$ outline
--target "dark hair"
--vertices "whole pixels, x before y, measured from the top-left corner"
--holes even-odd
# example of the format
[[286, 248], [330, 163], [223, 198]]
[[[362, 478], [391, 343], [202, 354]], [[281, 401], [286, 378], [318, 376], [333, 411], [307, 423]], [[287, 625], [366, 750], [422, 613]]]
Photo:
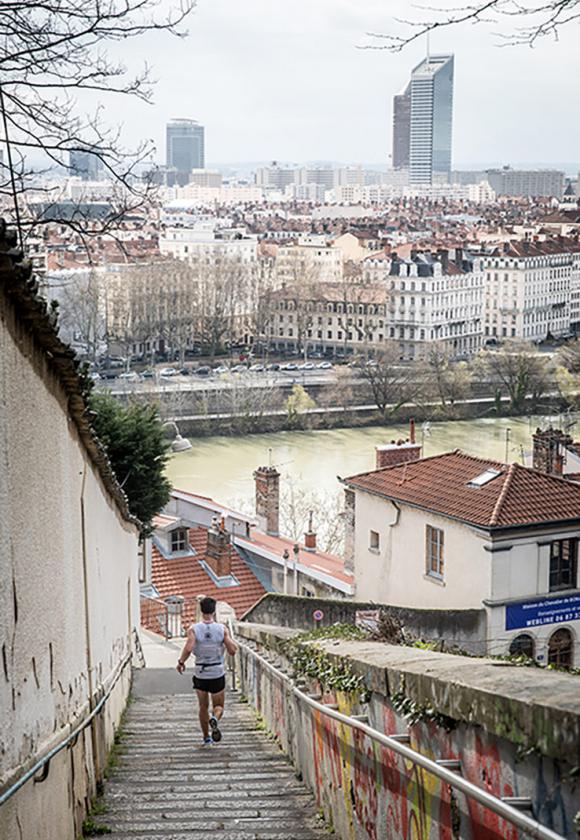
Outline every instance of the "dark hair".
[[214, 598], [208, 597], [204, 597], [200, 602], [200, 608], [202, 613], [206, 615], [214, 614], [216, 610], [216, 602]]

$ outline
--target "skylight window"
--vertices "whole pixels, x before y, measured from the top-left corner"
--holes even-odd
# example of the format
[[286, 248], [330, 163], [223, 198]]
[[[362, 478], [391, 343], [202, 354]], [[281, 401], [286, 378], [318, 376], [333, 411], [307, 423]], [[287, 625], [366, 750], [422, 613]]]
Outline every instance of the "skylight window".
[[468, 482], [468, 487], [470, 487], [478, 489], [484, 486], [500, 475], [501, 475], [501, 471], [493, 469], [488, 469], [473, 479]]

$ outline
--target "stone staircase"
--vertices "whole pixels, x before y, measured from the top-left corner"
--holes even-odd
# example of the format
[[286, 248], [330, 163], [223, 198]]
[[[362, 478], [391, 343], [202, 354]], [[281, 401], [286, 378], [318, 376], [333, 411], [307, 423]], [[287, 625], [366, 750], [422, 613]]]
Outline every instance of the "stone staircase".
[[118, 750], [117, 762], [106, 785], [100, 814], [92, 819], [111, 830], [110, 840], [177, 840], [202, 837], [217, 840], [310, 840], [330, 837], [318, 815], [313, 797], [295, 776], [293, 769], [277, 745], [258, 726], [254, 715], [235, 693], [228, 694], [221, 744], [210, 747], [202, 747], [197, 717], [197, 703], [193, 693], [168, 695], [146, 693], [138, 695], [129, 708]]

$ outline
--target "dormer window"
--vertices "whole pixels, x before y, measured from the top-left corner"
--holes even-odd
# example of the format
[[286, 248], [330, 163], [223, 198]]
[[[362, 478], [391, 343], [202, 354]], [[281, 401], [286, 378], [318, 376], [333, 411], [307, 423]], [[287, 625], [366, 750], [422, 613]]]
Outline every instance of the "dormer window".
[[182, 552], [188, 550], [189, 546], [188, 531], [186, 528], [178, 528], [170, 532], [171, 544], [171, 552], [174, 553]]

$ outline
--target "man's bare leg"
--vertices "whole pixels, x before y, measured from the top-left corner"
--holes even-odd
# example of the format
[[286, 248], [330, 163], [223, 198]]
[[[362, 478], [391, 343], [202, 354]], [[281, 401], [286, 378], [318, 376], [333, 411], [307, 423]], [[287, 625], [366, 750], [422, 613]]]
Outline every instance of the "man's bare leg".
[[197, 693], [199, 705], [199, 720], [204, 739], [209, 738], [209, 697], [208, 692], [197, 690]]
[[212, 731], [212, 738], [214, 742], [219, 742], [222, 736], [218, 724], [223, 714], [225, 699], [225, 691], [223, 690], [220, 692], [212, 694], [212, 714], [209, 721], [209, 724]]
[[212, 694], [212, 708], [213, 714], [217, 720], [220, 720], [223, 714], [225, 702], [225, 690], [218, 693]]

